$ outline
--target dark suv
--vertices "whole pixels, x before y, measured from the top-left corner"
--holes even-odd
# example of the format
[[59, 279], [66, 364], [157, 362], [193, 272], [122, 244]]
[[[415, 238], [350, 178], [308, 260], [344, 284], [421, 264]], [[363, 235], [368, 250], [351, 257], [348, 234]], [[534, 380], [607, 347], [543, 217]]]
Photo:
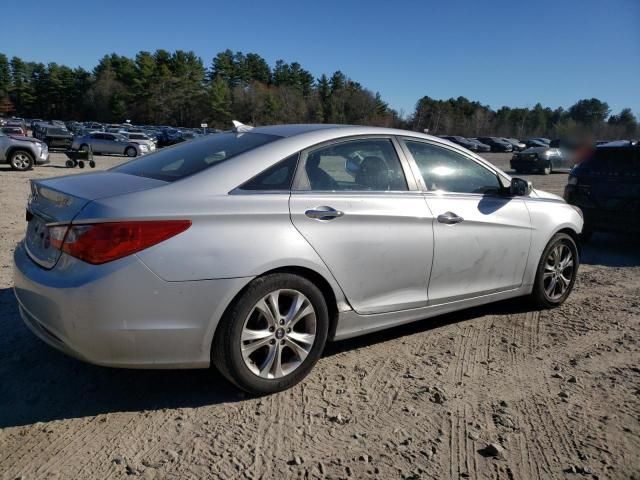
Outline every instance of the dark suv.
[[587, 158], [572, 169], [563, 195], [567, 202], [580, 208], [584, 214], [584, 225], [583, 234], [586, 240], [595, 231], [635, 234], [640, 233], [640, 142], [619, 141], [597, 146]]

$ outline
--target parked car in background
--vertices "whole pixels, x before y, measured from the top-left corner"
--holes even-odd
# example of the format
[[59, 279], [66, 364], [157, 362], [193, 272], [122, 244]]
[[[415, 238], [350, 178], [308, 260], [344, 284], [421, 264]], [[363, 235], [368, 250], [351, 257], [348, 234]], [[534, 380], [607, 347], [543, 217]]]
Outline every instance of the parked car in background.
[[602, 144], [594, 148], [593, 152], [571, 170], [564, 194], [564, 198], [567, 202], [580, 208], [584, 215], [584, 223], [583, 238], [588, 239], [592, 233], [600, 231], [636, 235], [640, 234], [640, 142], [619, 141]]
[[521, 151], [527, 148], [525, 144], [519, 140], [512, 138], [499, 137], [502, 139], [502, 140], [512, 145], [513, 151]]
[[102, 132], [94, 132], [83, 136], [74, 137], [71, 149], [76, 150], [87, 150], [89, 146], [94, 154], [108, 154], [125, 155], [129, 157], [135, 157], [149, 152], [149, 148], [145, 145], [140, 144], [130, 141], [122, 135], [118, 134]]
[[50, 149], [57, 148], [66, 150], [71, 147], [73, 141], [73, 137], [72, 133], [65, 129], [53, 126], [55, 127], [46, 127], [39, 138], [47, 144]]
[[197, 139], [123, 164], [104, 172], [32, 181], [26, 237], [14, 251], [14, 290], [23, 320], [38, 337], [54, 347], [89, 362], [120, 367], [177, 368], [216, 366], [232, 383], [256, 395], [284, 390], [304, 379], [321, 355], [327, 340], [348, 338], [494, 301], [526, 295], [540, 308], [560, 306], [572, 291], [579, 265], [577, 240], [583, 224], [578, 211], [557, 196], [532, 189], [529, 182], [509, 176], [471, 152], [443, 140], [416, 132], [372, 127], [323, 125], [285, 125], [252, 128], [237, 124], [234, 131]]
[[569, 172], [573, 166], [571, 156], [559, 148], [551, 148], [547, 146], [542, 147], [531, 147], [519, 152], [514, 153], [510, 161], [510, 167], [518, 173], [538, 172], [546, 175], [555, 172]]
[[476, 138], [468, 138], [466, 139], [474, 144], [475, 144], [475, 149], [472, 151], [479, 152], [490, 152], [492, 148], [488, 145], [483, 143], [479, 140]]
[[0, 163], [8, 163], [12, 169], [19, 171], [25, 171], [30, 169], [35, 165], [45, 164], [49, 162], [49, 153], [47, 145], [45, 143], [31, 137], [11, 135], [0, 133]]
[[499, 137], [478, 137], [479, 141], [490, 146], [492, 152], [511, 152], [513, 149], [512, 145], [508, 142], [504, 140]]
[[18, 126], [12, 125], [14, 126], [4, 126], [0, 128], [0, 131], [5, 134], [10, 135], [17, 135], [22, 136], [26, 135], [26, 134], [23, 128]]
[[147, 146], [149, 151], [152, 151], [156, 149], [156, 143], [150, 137], [143, 133], [137, 133], [129, 131], [130, 132], [120, 132], [121, 134], [131, 142], [132, 142]]
[[444, 135], [439, 138], [443, 138], [472, 151], [477, 152], [479, 145], [476, 143], [469, 140], [464, 137], [460, 136], [450, 136]]

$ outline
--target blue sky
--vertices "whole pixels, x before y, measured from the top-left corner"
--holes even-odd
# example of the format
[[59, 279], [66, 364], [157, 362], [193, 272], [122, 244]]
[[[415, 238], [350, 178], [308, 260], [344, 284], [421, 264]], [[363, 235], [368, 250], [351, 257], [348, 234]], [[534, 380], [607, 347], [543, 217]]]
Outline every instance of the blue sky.
[[261, 54], [272, 66], [276, 59], [299, 62], [316, 76], [340, 70], [373, 91], [378, 91], [395, 108], [411, 114], [417, 99], [426, 94], [437, 99], [462, 95], [492, 106], [533, 106], [537, 101], [548, 107], [569, 106], [578, 99], [596, 97], [608, 102], [614, 113], [627, 106], [640, 116], [640, 0], [502, 0], [376, 1], [359, 2], [339, 1], [211, 1], [205, 0], [144, 2], [111, 0], [107, 2], [33, 0], [25, 2], [5, 2], [0, 9], [0, 52], [27, 60], [93, 68], [102, 55], [112, 52], [130, 56], [141, 50], [193, 50], [208, 67], [214, 54], [227, 48]]

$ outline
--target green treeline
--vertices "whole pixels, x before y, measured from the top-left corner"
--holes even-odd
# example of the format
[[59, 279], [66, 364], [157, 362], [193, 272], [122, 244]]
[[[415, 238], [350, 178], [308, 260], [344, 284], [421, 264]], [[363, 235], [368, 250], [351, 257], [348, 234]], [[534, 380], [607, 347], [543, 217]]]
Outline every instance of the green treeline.
[[426, 96], [417, 101], [415, 111], [401, 117], [381, 97], [339, 71], [316, 78], [297, 62], [287, 63], [279, 59], [272, 67], [259, 54], [224, 51], [217, 54], [208, 67], [193, 52], [157, 50], [153, 53], [142, 51], [133, 58], [112, 54], [104, 56], [92, 71], [60, 65], [29, 62], [0, 53], [0, 116], [12, 115], [30, 118], [119, 122], [129, 119], [134, 123], [194, 127], [205, 121], [214, 127], [229, 128], [231, 118], [255, 125], [281, 123], [337, 123], [391, 126], [422, 131], [426, 129], [431, 133], [469, 136], [494, 135], [515, 137], [538, 136], [555, 137], [586, 130], [602, 138], [630, 138], [638, 135], [638, 121], [629, 108], [612, 116], [607, 103], [594, 98], [579, 101], [568, 109], [550, 109], [537, 104], [532, 108], [502, 107], [496, 111], [485, 105], [462, 97], [446, 100], [436, 100]]

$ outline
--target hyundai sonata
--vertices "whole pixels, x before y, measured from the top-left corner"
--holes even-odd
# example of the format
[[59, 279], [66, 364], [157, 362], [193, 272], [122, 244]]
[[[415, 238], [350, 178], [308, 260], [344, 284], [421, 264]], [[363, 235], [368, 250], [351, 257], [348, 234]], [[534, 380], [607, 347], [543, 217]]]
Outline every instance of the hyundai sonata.
[[38, 337], [59, 350], [88, 362], [116, 367], [183, 368], [216, 366], [236, 386], [256, 394], [280, 391], [302, 380], [317, 361], [327, 341], [347, 338], [448, 312], [516, 296], [527, 296], [540, 308], [560, 305], [572, 290], [579, 263], [578, 239], [583, 223], [580, 212], [555, 195], [532, 189], [528, 181], [512, 178], [478, 156], [446, 140], [414, 132], [381, 128], [328, 125], [287, 125], [251, 128], [237, 123], [235, 130], [177, 145], [128, 162], [107, 171], [32, 181], [26, 237], [15, 249], [15, 292], [23, 320]]

